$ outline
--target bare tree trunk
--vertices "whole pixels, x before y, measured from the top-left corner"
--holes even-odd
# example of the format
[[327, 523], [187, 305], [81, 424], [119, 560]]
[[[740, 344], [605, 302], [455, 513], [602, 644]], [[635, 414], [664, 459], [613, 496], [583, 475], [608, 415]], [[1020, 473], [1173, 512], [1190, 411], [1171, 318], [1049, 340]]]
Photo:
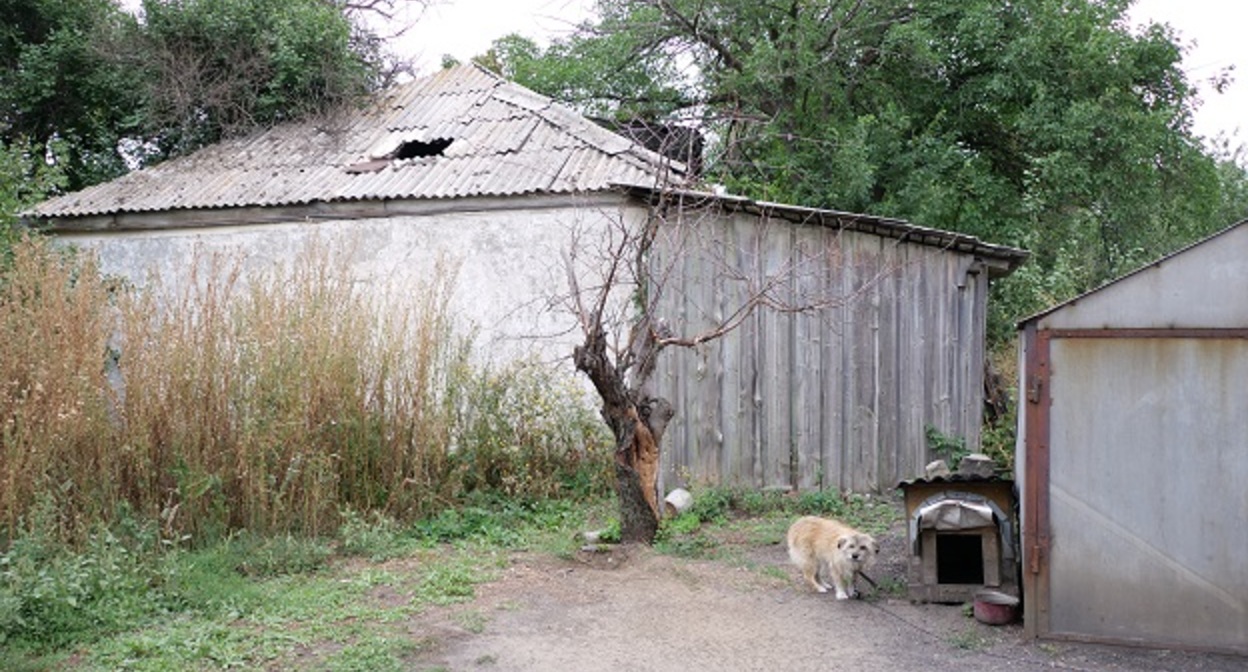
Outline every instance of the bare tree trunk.
[[621, 541], [653, 543], [661, 516], [658, 500], [658, 473], [660, 461], [660, 443], [667, 424], [674, 415], [674, 408], [664, 399], [644, 397], [628, 389], [621, 373], [606, 354], [606, 333], [600, 329], [591, 333], [585, 344], [574, 350], [574, 365], [589, 377], [603, 401], [601, 412], [615, 439], [616, 490], [620, 506]]
[[660, 448], [662, 436], [667, 424], [674, 415], [674, 410], [667, 400], [648, 398], [638, 405], [627, 408], [631, 429], [623, 436], [617, 436], [616, 459], [616, 490], [620, 505], [621, 521], [621, 540], [627, 542], [652, 543], [657, 533], [661, 512], [658, 496], [658, 473], [661, 455]]

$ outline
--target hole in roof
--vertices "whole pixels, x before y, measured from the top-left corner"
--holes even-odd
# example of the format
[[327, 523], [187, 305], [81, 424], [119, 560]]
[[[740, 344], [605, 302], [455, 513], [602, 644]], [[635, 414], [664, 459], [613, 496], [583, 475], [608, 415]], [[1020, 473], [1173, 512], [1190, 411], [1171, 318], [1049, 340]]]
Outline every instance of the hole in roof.
[[402, 142], [394, 152], [393, 158], [400, 160], [438, 156], [442, 156], [444, 151], [452, 143], [452, 139], [446, 138], [436, 138], [427, 142], [415, 140]]

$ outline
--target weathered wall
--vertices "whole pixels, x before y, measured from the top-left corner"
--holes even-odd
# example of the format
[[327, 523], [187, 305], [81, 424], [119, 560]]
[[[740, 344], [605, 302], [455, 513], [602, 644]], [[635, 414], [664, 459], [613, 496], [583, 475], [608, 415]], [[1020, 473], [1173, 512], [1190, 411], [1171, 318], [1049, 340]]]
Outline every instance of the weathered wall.
[[929, 458], [925, 435], [928, 424], [979, 446], [987, 277], [967, 255], [853, 231], [775, 221], [743, 213], [715, 217], [695, 212], [702, 233], [667, 242], [660, 263], [674, 263], [666, 284], [664, 313], [678, 331], [693, 332], [722, 320], [769, 277], [790, 277], [771, 291], [791, 304], [827, 298], [833, 304], [824, 310], [794, 315], [763, 309], [728, 336], [690, 351], [669, 352], [660, 365], [658, 390], [682, 410], [668, 431], [663, 473], [667, 484], [710, 482], [755, 487], [830, 488], [857, 491], [890, 491], [898, 481], [920, 475]]
[[1022, 505], [1026, 625], [1029, 635], [1248, 653], [1248, 525], [1248, 446], [1241, 388], [1248, 377], [1248, 224], [1242, 223], [1097, 290], [1025, 321], [1021, 345], [1020, 407], [1016, 470]]
[[428, 288], [433, 277], [449, 270], [456, 274], [451, 308], [463, 333], [477, 331], [478, 352], [494, 360], [533, 355], [548, 361], [565, 361], [570, 372], [570, 354], [578, 336], [571, 313], [555, 299], [566, 294], [568, 282], [561, 252], [572, 242], [574, 230], [591, 239], [621, 217], [640, 217], [642, 212], [622, 201], [586, 203], [565, 202], [560, 207], [538, 200], [531, 207], [520, 197], [507, 209], [474, 209], [471, 200], [449, 211], [373, 218], [321, 220], [98, 233], [60, 233], [61, 240], [97, 252], [105, 272], [146, 284], [155, 273], [166, 286], [186, 280], [190, 268], [213, 254], [242, 258], [247, 272], [257, 272], [294, 259], [309, 245], [321, 245], [349, 256], [347, 267], [353, 278], [381, 300], [405, 301]]
[[[971, 255], [862, 232], [801, 224], [747, 214], [694, 209], [675, 230], [690, 234], [660, 240], [653, 262], [663, 277], [660, 313], [681, 333], [692, 333], [723, 319], [768, 277], [786, 280], [766, 291], [784, 302], [828, 301], [826, 309], [795, 315], [762, 309], [726, 337], [691, 350], [672, 349], [661, 360], [654, 390], [675, 403], [678, 413], [665, 438], [663, 479], [667, 488], [684, 483], [887, 491], [901, 480], [919, 476], [929, 457], [924, 431], [928, 425], [979, 446], [987, 275]], [[479, 350], [497, 359], [532, 354], [570, 369], [570, 355], [581, 335], [565, 300], [568, 290], [564, 253], [575, 240], [582, 289], [598, 285], [615, 227], [621, 220], [637, 224], [646, 218], [646, 205], [621, 197], [584, 200], [519, 199], [465, 200], [422, 211], [425, 205], [397, 206], [389, 217], [334, 218], [224, 226], [186, 226], [175, 212], [160, 215], [161, 230], [144, 230], [142, 217], [130, 221], [133, 231], [62, 234], [65, 240], [98, 251], [105, 270], [142, 282], [148, 272], [184, 279], [198, 254], [243, 254], [248, 270], [257, 271], [292, 258], [311, 241], [328, 241], [352, 250], [350, 273], [377, 294], [401, 297], [421, 291], [442, 260], [459, 269], [452, 308], [464, 328], [477, 328]], [[615, 319], [625, 316], [634, 287], [627, 285], [612, 302]]]
[[1053, 340], [1050, 485], [1052, 551], [1049, 572], [1050, 631], [1108, 639], [1248, 651], [1248, 524], [1248, 460], [1243, 431], [1243, 400], [1235, 392], [1248, 377], [1248, 339], [1062, 338]]

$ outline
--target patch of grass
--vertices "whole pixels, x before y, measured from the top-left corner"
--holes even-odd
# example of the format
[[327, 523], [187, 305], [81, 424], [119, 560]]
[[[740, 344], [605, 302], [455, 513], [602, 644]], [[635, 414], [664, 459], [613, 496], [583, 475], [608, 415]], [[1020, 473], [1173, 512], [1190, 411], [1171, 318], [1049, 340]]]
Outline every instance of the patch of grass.
[[990, 643], [988, 639], [980, 633], [973, 627], [968, 627], [949, 636], [947, 640], [952, 647], [962, 650], [971, 651], [979, 651], [988, 647]]
[[684, 535], [674, 535], [665, 539], [657, 539], [654, 546], [659, 552], [678, 557], [701, 559], [709, 559], [715, 556], [720, 550], [719, 545], [712, 536], [701, 534], [688, 534]]
[[694, 512], [687, 512], [676, 517], [664, 519], [661, 523], [658, 534], [660, 539], [675, 536], [691, 534], [697, 531], [701, 526], [703, 522], [701, 518]]
[[235, 560], [235, 570], [245, 576], [260, 577], [273, 577], [286, 575], [310, 573], [325, 567], [333, 551], [325, 540], [302, 538], [288, 534], [266, 537], [242, 534], [227, 541], [225, 545], [229, 549], [229, 553]]
[[326, 658], [322, 668], [330, 672], [396, 672], [409, 669], [405, 659], [422, 650], [420, 644], [401, 633], [392, 635], [375, 633], [350, 643]]
[[[375, 669], [401, 669], [413, 652], [393, 644], [395, 622], [431, 606], [461, 603], [473, 599], [477, 584], [491, 579], [508, 561], [507, 549], [556, 549], [573, 542], [573, 532], [611, 507], [607, 501], [509, 502], [480, 499], [474, 509], [457, 517], [438, 516], [430, 526], [403, 526], [380, 517], [359, 518], [337, 536], [338, 541], [282, 535], [263, 537], [241, 533], [194, 550], [163, 544], [146, 528], [99, 534], [80, 552], [31, 530], [0, 557], [0, 669], [58, 669], [72, 647], [77, 670], [304, 667], [310, 655], [318, 669], [352, 669], [353, 660], [367, 661]], [[469, 630], [485, 626], [481, 615], [464, 622]], [[362, 563], [355, 559], [366, 553], [379, 559]]]
[[675, 518], [664, 520], [655, 544], [658, 551], [682, 557], [707, 558], [723, 558], [733, 556], [735, 548], [765, 546], [783, 543], [785, 533], [795, 517], [803, 515], [818, 515], [837, 518], [872, 534], [884, 533], [898, 516], [896, 506], [883, 497], [823, 491], [804, 492], [796, 495], [772, 490], [764, 491], [736, 489], [710, 488], [694, 493], [694, 504], [689, 511]]
[[339, 544], [337, 551], [343, 555], [364, 557], [374, 562], [379, 562], [409, 555], [417, 545], [412, 536], [406, 535], [398, 522], [378, 510], [367, 514], [358, 512], [352, 509], [346, 509], [341, 514], [341, 523], [338, 533]]
[[475, 610], [468, 610], [457, 613], [454, 617], [455, 622], [467, 631], [474, 634], [480, 634], [484, 632], [489, 619], [479, 611]]
[[787, 582], [791, 580], [790, 574], [786, 568], [772, 565], [768, 565], [760, 568], [760, 572], [765, 576], [781, 581]]
[[883, 577], [877, 583], [878, 589], [874, 594], [879, 597], [885, 597], [902, 598], [908, 595], [909, 590], [907, 582], [903, 579], [896, 577]]
[[464, 561], [456, 563], [439, 564], [426, 570], [415, 589], [413, 603], [421, 605], [441, 605], [458, 603], [470, 600], [475, 596], [475, 585], [493, 578], [483, 568]]

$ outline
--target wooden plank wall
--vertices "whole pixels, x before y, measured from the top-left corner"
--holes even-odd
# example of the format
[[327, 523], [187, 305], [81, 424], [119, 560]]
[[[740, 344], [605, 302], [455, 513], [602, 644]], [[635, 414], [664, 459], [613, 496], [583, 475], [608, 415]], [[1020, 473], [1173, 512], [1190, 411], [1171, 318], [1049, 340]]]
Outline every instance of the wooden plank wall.
[[762, 309], [729, 335], [691, 350], [671, 350], [660, 360], [655, 390], [673, 402], [678, 411], [664, 439], [663, 488], [694, 484], [874, 492], [890, 491], [898, 481], [918, 476], [929, 459], [924, 430], [929, 425], [979, 446], [987, 280], [966, 255], [874, 235], [767, 219], [742, 213], [714, 215], [695, 213], [682, 223], [682, 233], [663, 242], [654, 258], [670, 268], [660, 309], [678, 333], [691, 334], [723, 320], [770, 277], [785, 279], [767, 290], [790, 304], [808, 302], [813, 298], [835, 299], [834, 305], [819, 311], [794, 315]]

